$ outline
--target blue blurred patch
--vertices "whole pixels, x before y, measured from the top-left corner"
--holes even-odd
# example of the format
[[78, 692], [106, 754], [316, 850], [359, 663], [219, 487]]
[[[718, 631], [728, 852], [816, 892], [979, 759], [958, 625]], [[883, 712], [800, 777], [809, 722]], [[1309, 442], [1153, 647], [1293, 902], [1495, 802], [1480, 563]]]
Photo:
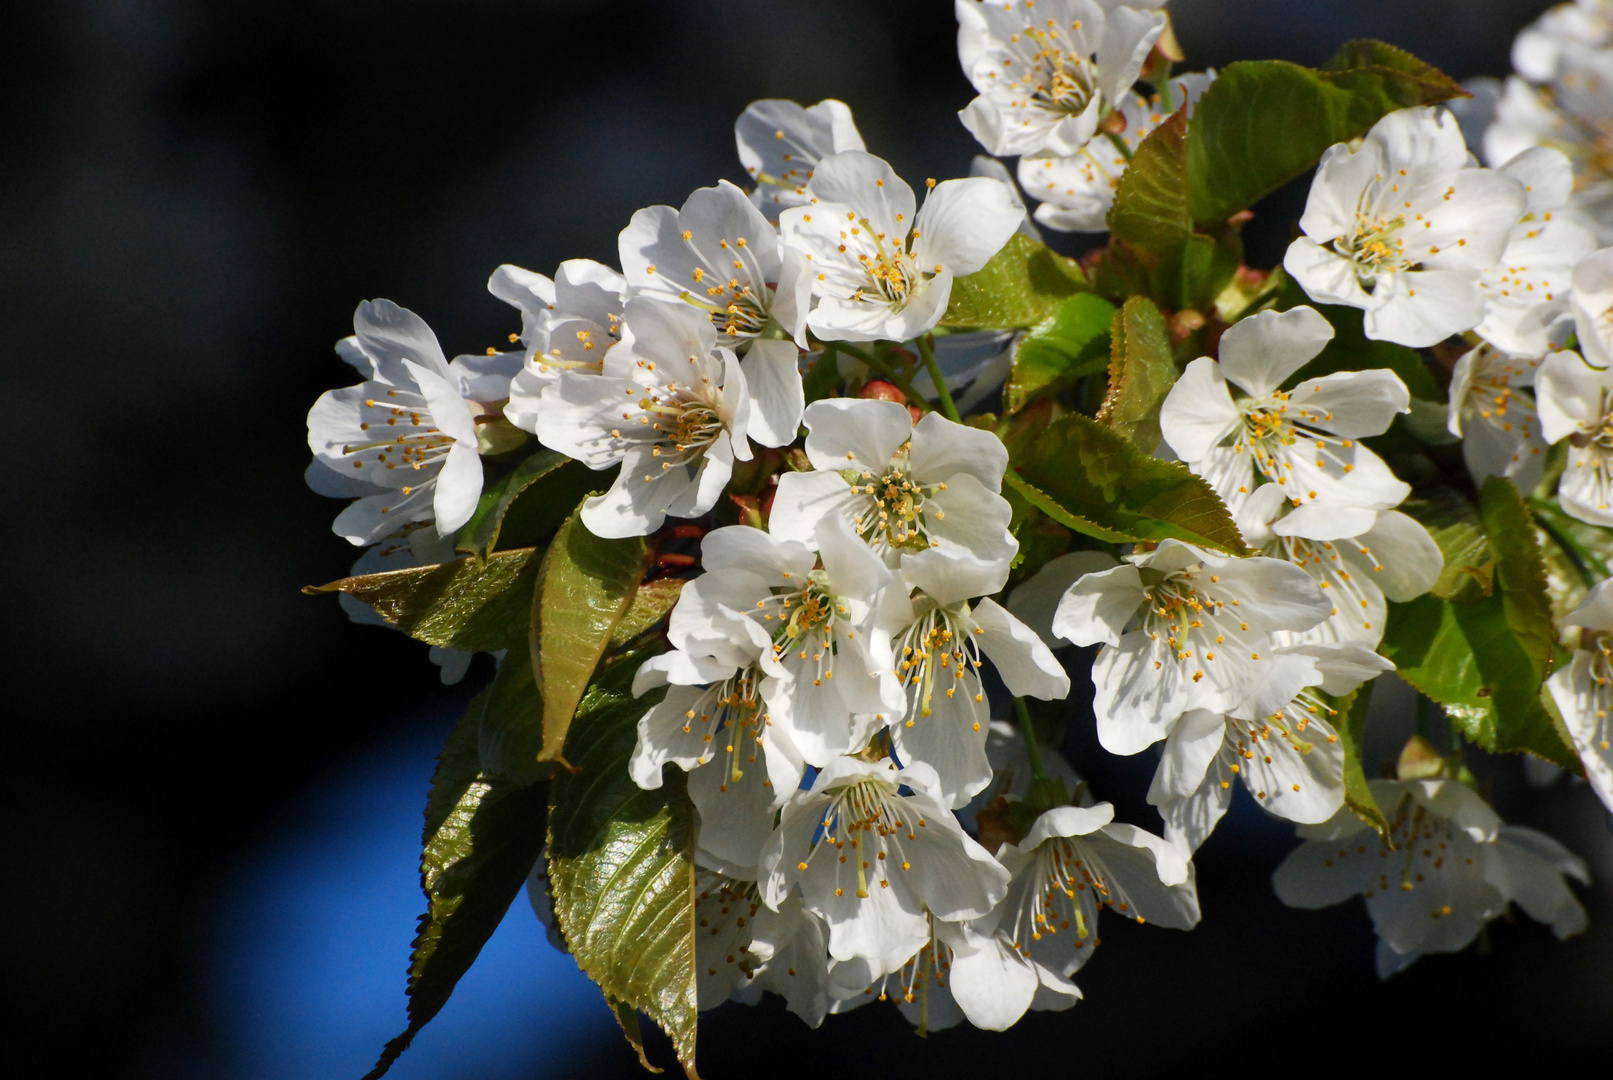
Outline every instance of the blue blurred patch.
[[[367, 749], [343, 771], [319, 781], [285, 808], [281, 822], [224, 882], [208, 909], [216, 913], [201, 941], [213, 1030], [230, 1079], [358, 1077], [371, 1067], [384, 1042], [405, 1028], [404, 973], [422, 901], [417, 874], [422, 811], [434, 762], [449, 729], [438, 720], [404, 726], [392, 739]], [[523, 892], [446, 1007], [421, 1033], [389, 1075], [400, 1080], [496, 1080], [568, 1074], [592, 1046], [621, 1038], [600, 994], [570, 958], [549, 946]]]

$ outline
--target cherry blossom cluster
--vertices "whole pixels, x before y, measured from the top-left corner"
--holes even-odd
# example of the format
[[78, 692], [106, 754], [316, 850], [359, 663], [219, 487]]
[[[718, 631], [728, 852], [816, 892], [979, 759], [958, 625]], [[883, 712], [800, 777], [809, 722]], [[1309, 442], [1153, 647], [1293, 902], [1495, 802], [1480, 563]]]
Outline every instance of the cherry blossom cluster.
[[[1369, 783], [1388, 826], [1378, 831], [1351, 807], [1339, 702], [1395, 668], [1381, 652], [1391, 608], [1431, 592], [1450, 568], [1406, 481], [1367, 441], [1394, 431], [1460, 450], [1474, 485], [1501, 476], [1589, 527], [1613, 527], [1613, 246], [1613, 181], [1604, 144], [1613, 98], [1613, 4], [1587, 0], [1551, 11], [1517, 39], [1515, 77], [1453, 111], [1405, 107], [1323, 155], [1281, 272], [1311, 303], [1260, 301], [1228, 318], [1162, 399], [1154, 458], [1183, 463], [1226, 507], [1248, 554], [1191, 542], [1085, 543], [1029, 568], [1005, 485], [1015, 467], [998, 427], [969, 419], [1014, 369], [1021, 332], [938, 332], [958, 280], [979, 272], [1020, 232], [1102, 232], [1135, 152], [1158, 127], [1213, 95], [1217, 73], [1172, 74], [1176, 43], [1161, 0], [956, 0], [959, 60], [977, 95], [958, 115], [986, 151], [968, 178], [926, 182], [924, 198], [865, 146], [846, 104], [756, 101], [734, 126], [746, 187], [725, 181], [633, 215], [619, 236], [619, 268], [572, 259], [550, 276], [501, 265], [487, 288], [521, 315], [507, 348], [449, 359], [422, 318], [384, 299], [362, 303], [337, 351], [362, 381], [322, 395], [308, 416], [311, 488], [349, 501], [333, 530], [363, 550], [355, 575], [448, 562], [483, 496], [484, 461], [535, 443], [603, 475], [577, 520], [598, 539], [698, 534], [699, 555], [665, 624], [666, 649], [638, 668], [631, 692], [645, 702], [628, 771], [639, 788], [686, 790], [697, 822], [696, 974], [700, 1009], [777, 992], [810, 1025], [871, 1000], [893, 1000], [922, 1032], [964, 1021], [992, 1030], [1081, 999], [1073, 977], [1097, 947], [1099, 913], [1186, 930], [1200, 921], [1194, 857], [1241, 789], [1302, 839], [1274, 877], [1284, 903], [1312, 908], [1362, 894], [1379, 934], [1378, 972], [1391, 976], [1427, 953], [1458, 951], [1513, 904], [1567, 937], [1586, 923], [1564, 876], [1586, 880], [1585, 865], [1544, 833], [1505, 824], [1450, 765]], [[1613, 594], [1606, 584], [1560, 588], [1563, 663], [1546, 685], [1593, 790], [1613, 810]], [[1151, 755], [1159, 834], [1122, 822], [1037, 735], [1027, 700], [1061, 701], [1090, 667], [1097, 740], [1110, 755]], [[1389, 366], [1297, 378], [1340, 337], [1339, 307], [1376, 343], [1432, 352], [1450, 378], [1448, 407], [1420, 399]], [[470, 654], [434, 648], [446, 682], [464, 675]], [[534, 908], [549, 918], [544, 861], [530, 879]], [[353, 618], [383, 621], [351, 600]]]

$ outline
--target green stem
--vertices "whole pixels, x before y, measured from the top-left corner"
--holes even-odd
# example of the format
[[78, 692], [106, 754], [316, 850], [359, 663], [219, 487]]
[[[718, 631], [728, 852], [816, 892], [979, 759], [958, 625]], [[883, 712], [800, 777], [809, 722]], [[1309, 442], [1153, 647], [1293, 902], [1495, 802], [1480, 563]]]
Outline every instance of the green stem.
[[961, 417], [934, 357], [932, 336], [926, 333], [915, 340], [926, 368], [938, 393], [943, 413], [954, 422], [961, 423]]
[[1133, 158], [1133, 151], [1121, 135], [1111, 132], [1106, 132], [1106, 137], [1129, 164]]
[[1051, 779], [1044, 768], [1033, 723], [1024, 699], [1017, 696], [1014, 700], [1017, 715], [1021, 730], [1032, 775], [1033, 782]]
[[1166, 115], [1176, 112], [1177, 107], [1171, 89], [1170, 79], [1173, 65], [1168, 61], [1164, 61], [1158, 69], [1150, 75], [1149, 81], [1154, 85], [1160, 98], [1161, 108], [1161, 114]]

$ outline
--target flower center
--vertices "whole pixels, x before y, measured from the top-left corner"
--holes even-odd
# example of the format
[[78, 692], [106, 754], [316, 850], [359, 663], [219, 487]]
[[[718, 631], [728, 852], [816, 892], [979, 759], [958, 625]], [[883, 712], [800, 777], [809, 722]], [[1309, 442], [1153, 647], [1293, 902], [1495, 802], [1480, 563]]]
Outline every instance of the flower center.
[[[1079, 44], [1063, 42], [1063, 31], [1049, 18], [1045, 29], [1031, 26], [1011, 41], [1019, 46], [1024, 72], [1019, 82], [1031, 100], [1044, 109], [1068, 115], [1082, 115], [1096, 93], [1091, 63], [1079, 50]], [[1078, 21], [1071, 29], [1079, 30], [1081, 25]]]
[[361, 430], [381, 437], [365, 443], [344, 445], [343, 454], [352, 458], [355, 470], [369, 465], [390, 470], [403, 467], [418, 471], [442, 456], [453, 446], [455, 440], [438, 429], [422, 398], [408, 391], [387, 391], [390, 401], [366, 400]]
[[[1239, 398], [1237, 403], [1243, 415], [1242, 423], [1233, 436], [1233, 447], [1236, 452], [1250, 451], [1260, 474], [1270, 481], [1286, 486], [1292, 467], [1290, 456], [1302, 452], [1301, 439], [1309, 439], [1313, 444], [1316, 469], [1326, 469], [1331, 465], [1346, 474], [1354, 471], [1354, 464], [1338, 451], [1353, 449], [1354, 440], [1333, 438], [1312, 424], [1332, 420], [1332, 414], [1289, 405], [1291, 393], [1279, 390], [1261, 398]], [[1294, 505], [1301, 505], [1301, 500], [1295, 492], [1288, 494]]]
[[893, 864], [905, 873], [912, 865], [904, 856], [901, 842], [904, 831], [909, 842], [918, 840], [918, 830], [926, 827], [925, 819], [906, 813], [891, 782], [875, 777], [867, 777], [838, 790], [824, 814], [806, 861], [799, 866], [804, 872], [812, 859], [827, 851], [834, 852], [840, 863], [855, 862], [857, 898], [868, 898], [870, 880], [877, 881], [881, 888], [888, 888]]
[[[709, 745], [716, 735], [726, 735], [726, 740], [720, 750], [726, 755], [725, 778], [720, 790], [726, 791], [728, 783], [736, 783], [743, 778], [742, 761], [755, 759], [754, 746], [760, 743], [762, 726], [766, 719], [758, 689], [761, 676], [756, 667], [747, 667], [721, 683], [712, 684], [687, 712], [683, 731], [690, 734], [697, 723], [704, 728], [703, 740]], [[713, 758], [708, 749], [704, 764]]]
[[[881, 551], [904, 548], [924, 550], [930, 547], [924, 516], [927, 495], [946, 490], [946, 483], [923, 485], [914, 482], [908, 470], [908, 447], [900, 449], [883, 475], [877, 477], [866, 470], [849, 489], [854, 498], [853, 525], [860, 536], [875, 549]], [[944, 512], [936, 510], [937, 521]]]
[[[915, 718], [932, 716], [933, 695], [939, 691], [951, 700], [960, 689], [967, 695], [972, 688], [976, 703], [984, 700], [980, 679], [980, 655], [978, 646], [960, 626], [955, 613], [934, 605], [927, 597], [921, 597], [918, 603], [931, 605], [930, 609], [899, 634], [893, 642], [897, 676], [907, 693], [908, 705], [905, 723], [908, 728], [914, 726]], [[972, 686], [963, 684], [966, 674], [972, 677]]]
[[816, 687], [833, 678], [832, 664], [835, 651], [831, 631], [835, 618], [849, 614], [847, 607], [833, 596], [823, 571], [811, 571], [808, 584], [802, 590], [776, 592], [771, 596], [758, 601], [756, 606], [766, 624], [778, 623], [771, 629], [775, 659], [785, 660], [791, 651], [796, 651], [798, 661], [814, 663], [813, 683]]
[[1334, 247], [1337, 252], [1355, 263], [1358, 277], [1364, 287], [1371, 287], [1377, 275], [1417, 268], [1405, 258], [1405, 243], [1400, 234], [1406, 222], [1403, 214], [1389, 218], [1369, 215], [1366, 211], [1357, 209], [1352, 235], [1334, 241]]

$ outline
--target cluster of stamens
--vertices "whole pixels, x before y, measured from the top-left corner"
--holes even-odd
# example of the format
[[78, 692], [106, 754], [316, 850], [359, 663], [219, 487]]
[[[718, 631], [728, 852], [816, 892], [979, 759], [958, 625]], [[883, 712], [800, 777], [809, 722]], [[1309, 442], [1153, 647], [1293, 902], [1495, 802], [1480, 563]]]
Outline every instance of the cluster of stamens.
[[[985, 700], [979, 672], [981, 663], [978, 645], [962, 628], [955, 617], [944, 608], [933, 607], [905, 629], [892, 643], [897, 676], [908, 698], [905, 725], [913, 728], [916, 718], [932, 716], [933, 695], [939, 691], [949, 700], [959, 693], [972, 697], [977, 704]], [[974, 727], [978, 731], [981, 725], [976, 721]]]
[[718, 246], [730, 257], [731, 266], [713, 267], [694, 244], [692, 231], [685, 230], [680, 236], [698, 264], [690, 273], [695, 289], [685, 288], [680, 297], [684, 301], [707, 312], [712, 323], [718, 331], [731, 337], [753, 337], [765, 330], [769, 317], [766, 308], [769, 293], [763, 272], [745, 238], [721, 239]]
[[763, 726], [770, 722], [758, 690], [761, 673], [754, 667], [746, 667], [722, 682], [711, 685], [685, 714], [684, 733], [689, 734], [699, 725], [705, 749], [699, 761], [702, 766], [714, 758], [712, 743], [719, 734], [726, 739], [720, 748], [728, 760], [720, 790], [726, 791], [728, 783], [737, 783], [744, 777], [744, 765], [755, 762], [762, 735]]
[[[797, 660], [815, 665], [812, 685], [819, 686], [833, 678], [834, 645], [832, 633], [834, 621], [849, 614], [849, 609], [832, 595], [822, 571], [812, 571], [800, 588], [784, 588], [757, 602], [756, 611], [769, 628], [773, 640], [772, 649], [776, 659], [787, 660], [793, 651]], [[855, 631], [848, 631], [848, 635], [855, 637]]]
[[[917, 483], [910, 475], [907, 463], [908, 447], [903, 447], [896, 455], [882, 476], [865, 470], [855, 477], [849, 490], [853, 498], [853, 525], [859, 535], [877, 551], [907, 548], [922, 550], [935, 545], [928, 537], [925, 518], [926, 497], [947, 489], [945, 482], [926, 485]], [[944, 512], [938, 509], [933, 512], [937, 521], [944, 520]]]
[[[1474, 856], [1450, 850], [1456, 836], [1445, 819], [1428, 812], [1427, 808], [1407, 794], [1402, 799], [1391, 824], [1389, 845], [1357, 842], [1352, 846], [1345, 840], [1323, 863], [1329, 868], [1346, 859], [1376, 856], [1380, 863], [1379, 871], [1362, 895], [1369, 900], [1379, 893], [1396, 889], [1406, 892], [1414, 891], [1432, 875], [1437, 878], [1445, 874], [1448, 859], [1462, 858], [1462, 865], [1472, 866], [1475, 862]], [[1453, 913], [1451, 906], [1446, 904], [1430, 910], [1431, 919], [1437, 920]]]
[[[1205, 674], [1196, 661], [1213, 662], [1217, 654], [1207, 641], [1193, 642], [1194, 632], [1205, 629], [1204, 619], [1220, 617], [1228, 602], [1200, 593], [1193, 580], [1203, 568], [1188, 568], [1165, 578], [1147, 590], [1147, 599], [1141, 615], [1141, 629], [1157, 642], [1162, 636], [1179, 663], [1194, 661], [1193, 681], [1198, 682]], [[1212, 643], [1218, 647], [1225, 642], [1225, 635], [1217, 632]], [[1211, 574], [1210, 583], [1218, 583], [1219, 577]], [[1248, 630], [1247, 623], [1239, 623], [1242, 630]], [[1155, 669], [1162, 666], [1155, 660]]]
[[[352, 457], [354, 470], [362, 470], [366, 464], [388, 470], [405, 468], [418, 472], [444, 457], [455, 441], [436, 427], [422, 397], [405, 391], [388, 390], [389, 401], [365, 400], [365, 418], [359, 426], [364, 432], [386, 432], [386, 436], [367, 443], [345, 445], [342, 454]], [[401, 486], [401, 493], [406, 497], [419, 485]], [[375, 478], [375, 482], [384, 486], [393, 486], [382, 478]], [[388, 513], [392, 507], [383, 507], [381, 513]]]
[[[1306, 452], [1300, 440], [1309, 440], [1316, 469], [1328, 470], [1330, 466], [1343, 476], [1354, 471], [1353, 455], [1355, 440], [1346, 438], [1333, 438], [1314, 425], [1332, 420], [1332, 414], [1290, 404], [1292, 392], [1277, 390], [1259, 399], [1242, 398], [1238, 403], [1244, 418], [1234, 437], [1233, 448], [1236, 453], [1250, 452], [1258, 470], [1265, 478], [1287, 488], [1292, 472], [1291, 454]], [[1294, 506], [1302, 505], [1306, 498], [1317, 499], [1316, 491], [1301, 492], [1296, 488], [1285, 492]], [[1240, 487], [1240, 492], [1248, 494], [1247, 487]]]
[[[756, 882], [741, 881], [708, 871], [700, 871], [697, 881], [696, 911], [697, 933], [706, 938], [720, 937], [725, 929], [737, 931], [736, 936], [748, 943], [749, 935], [744, 932], [762, 906]], [[728, 951], [722, 958], [723, 963], [736, 966], [749, 978], [754, 977], [757, 965], [755, 957], [744, 946], [735, 951]], [[720, 969], [713, 964], [717, 957], [709, 955], [709, 947], [701, 958], [706, 962], [706, 975], [715, 976]]]
[[[798, 869], [806, 872], [811, 860], [820, 856], [837, 858], [842, 865], [850, 860], [855, 862], [857, 898], [868, 898], [870, 881], [877, 881], [880, 888], [889, 888], [893, 864], [903, 872], [911, 870], [911, 863], [904, 856], [901, 843], [903, 833], [910, 842], [918, 839], [918, 830], [926, 827], [926, 820], [905, 812], [890, 782], [875, 778], [865, 778], [838, 790], [825, 812], [811, 850]], [[843, 887], [836, 887], [835, 896], [843, 896]]]
[[[1304, 737], [1312, 722], [1336, 715], [1336, 711], [1310, 692], [1303, 691], [1281, 711], [1253, 721], [1228, 720], [1234, 738], [1233, 753], [1241, 760], [1230, 765], [1231, 772], [1249, 778], [1243, 771], [1247, 768], [1257, 774], [1259, 764], [1270, 765], [1274, 762], [1272, 751], [1283, 752], [1283, 747], [1303, 756], [1314, 752], [1315, 743]], [[1252, 785], [1251, 789], [1258, 800], [1264, 801], [1273, 794]], [[1331, 745], [1337, 743], [1337, 735], [1328, 731], [1324, 740]], [[1293, 782], [1290, 789], [1297, 794], [1301, 789], [1299, 782]], [[1224, 790], [1231, 782], [1222, 779], [1220, 785]]]
[[1017, 912], [1011, 932], [1013, 946], [1027, 957], [1031, 955], [1031, 943], [1073, 928], [1072, 948], [1078, 950], [1101, 943], [1096, 934], [1097, 913], [1104, 905], [1141, 923], [1145, 920], [1135, 913], [1126, 892], [1113, 882], [1103, 863], [1089, 845], [1074, 837], [1053, 837], [1037, 848], [1036, 880]]
[[1609, 509], [1609, 491], [1613, 486], [1613, 393], [1604, 388], [1601, 393], [1600, 421], [1596, 426], [1582, 429], [1573, 433], [1568, 440], [1575, 452], [1573, 464], [1576, 469], [1591, 468], [1594, 473], [1597, 509]]
[[[685, 385], [671, 380], [659, 386], [630, 388], [626, 393], [639, 399], [636, 403], [637, 415], [630, 409], [621, 414], [627, 425], [609, 432], [614, 439], [651, 444], [653, 457], [660, 461], [660, 470], [646, 473], [643, 480], [647, 483], [678, 466], [691, 464], [699, 460], [725, 429], [719, 403], [721, 391], [715, 386], [698, 357], [688, 357], [693, 374]], [[653, 372], [656, 366], [653, 361], [639, 360], [639, 366]]]
[[[1020, 76], [1012, 83], [1026, 93], [1027, 100], [1013, 103], [1020, 108], [1032, 106], [1066, 115], [1078, 116], [1085, 112], [1096, 93], [1093, 70], [1089, 59], [1080, 52], [1078, 43], [1065, 44], [1063, 30], [1051, 19], [1047, 19], [1045, 28], [1033, 26], [1009, 38], [1009, 44], [1015, 46], [1021, 66]], [[1071, 24], [1071, 30], [1079, 31], [1083, 25], [1078, 21]]]

